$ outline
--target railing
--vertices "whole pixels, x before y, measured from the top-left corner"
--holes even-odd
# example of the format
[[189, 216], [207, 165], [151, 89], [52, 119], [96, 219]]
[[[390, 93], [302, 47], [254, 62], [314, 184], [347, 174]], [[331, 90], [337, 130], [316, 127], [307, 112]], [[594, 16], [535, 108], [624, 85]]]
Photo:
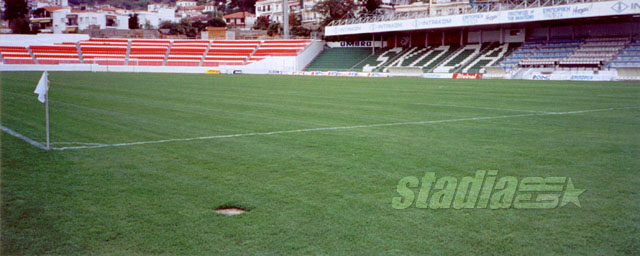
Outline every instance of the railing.
[[464, 14], [479, 13], [509, 10], [513, 10], [531, 8], [557, 6], [581, 3], [615, 1], [617, 0], [550, 0], [518, 1], [511, 0], [493, 4], [476, 5], [471, 8], [465, 8], [461, 9], [461, 12], [446, 14], [442, 14], [430, 13], [429, 11], [407, 12], [398, 12], [390, 14], [376, 15], [370, 15], [349, 19], [333, 20], [326, 26], [335, 26], [366, 23], [389, 21], [421, 18], [446, 16]]

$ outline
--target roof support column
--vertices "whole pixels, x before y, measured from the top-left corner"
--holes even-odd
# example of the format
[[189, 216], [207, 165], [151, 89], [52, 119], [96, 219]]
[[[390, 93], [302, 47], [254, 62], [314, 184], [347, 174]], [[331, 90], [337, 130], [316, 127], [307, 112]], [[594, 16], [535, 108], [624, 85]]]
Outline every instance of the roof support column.
[[285, 39], [289, 39], [289, 22], [288, 17], [289, 19], [288, 9], [289, 11], [288, 4], [288, 0], [282, 0], [283, 18], [284, 40]]

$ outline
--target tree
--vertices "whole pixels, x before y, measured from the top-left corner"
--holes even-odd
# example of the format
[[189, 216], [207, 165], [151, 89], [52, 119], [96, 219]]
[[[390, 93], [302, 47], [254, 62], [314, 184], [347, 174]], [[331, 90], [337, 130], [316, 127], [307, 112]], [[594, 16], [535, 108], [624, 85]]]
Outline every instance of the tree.
[[160, 29], [167, 29], [169, 30], [168, 34], [174, 35], [179, 34], [184, 34], [185, 31], [184, 30], [179, 23], [177, 23], [169, 21], [163, 21], [159, 26]]
[[200, 32], [204, 30], [206, 30], [207, 24], [206, 22], [198, 21], [197, 21], [192, 24], [192, 28], [191, 31], [187, 33], [187, 36], [192, 37], [197, 37]]
[[150, 20], [146, 20], [142, 27], [144, 29], [155, 29], [155, 27], [151, 24]]
[[208, 19], [206, 25], [210, 27], [226, 27], [227, 24], [226, 23], [224, 20], [224, 19], [218, 17], [215, 17]]
[[24, 0], [5, 0], [5, 10], [2, 18], [9, 21], [9, 25], [14, 33], [19, 34], [31, 33], [35, 32], [31, 30], [29, 20], [27, 16], [29, 13], [27, 2]]
[[280, 32], [282, 29], [280, 24], [278, 23], [271, 23], [268, 27], [267, 31], [267, 35], [272, 36], [277, 35], [275, 34], [280, 34]]
[[331, 21], [345, 18], [349, 15], [352, 15], [355, 9], [357, 9], [353, 1], [349, 0], [345, 1], [341, 0], [325, 0], [320, 2], [314, 6], [313, 10], [323, 15], [324, 19], [322, 22], [321, 26], [327, 26]]
[[368, 13], [373, 13], [381, 4], [381, 0], [367, 0], [365, 7]]
[[24, 0], [6, 0], [5, 3], [5, 9], [3, 17], [5, 20], [9, 20], [9, 21], [17, 19], [26, 17], [29, 13], [27, 2]]
[[130, 14], [129, 16], [128, 25], [129, 29], [140, 29], [139, 22], [138, 14]]
[[230, 7], [236, 9], [237, 9], [240, 11], [244, 11], [254, 13], [255, 11], [255, 4], [256, 0], [231, 0]]
[[9, 21], [10, 25], [9, 23], [11, 30], [12, 28], [12, 33], [17, 34], [33, 34], [38, 32], [39, 31], [38, 27], [33, 30], [32, 31], [30, 24], [29, 19], [25, 17], [21, 17], [23, 18], [17, 18]]
[[306, 37], [310, 34], [310, 30], [306, 28], [303, 27], [302, 24], [300, 15], [296, 15], [295, 13], [290, 13], [289, 18], [290, 30], [290, 34], [297, 36]]
[[270, 21], [268, 17], [266, 16], [261, 16], [257, 18], [255, 23], [254, 24], [253, 29], [262, 30], [267, 30], [269, 26]]

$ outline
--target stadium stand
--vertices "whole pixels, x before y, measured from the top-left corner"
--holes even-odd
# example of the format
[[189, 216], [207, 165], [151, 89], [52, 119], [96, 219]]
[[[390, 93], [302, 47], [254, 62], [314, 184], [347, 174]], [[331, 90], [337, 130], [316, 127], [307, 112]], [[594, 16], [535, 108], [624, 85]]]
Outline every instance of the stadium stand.
[[[595, 68], [599, 69], [615, 67], [619, 63], [626, 63], [625, 54], [633, 57], [634, 46], [630, 42], [629, 37], [599, 37], [595, 38], [554, 40], [544, 41], [531, 41], [524, 44], [503, 60], [500, 66], [504, 68], [525, 67], [577, 68]], [[632, 58], [628, 63], [633, 63]]]
[[166, 66], [200, 66], [202, 61], [205, 54], [208, 50], [211, 42], [206, 40], [175, 40], [172, 45], [166, 62]]
[[[257, 49], [261, 42], [262, 41], [213, 41], [205, 57], [202, 65], [205, 66], [234, 65], [242, 65], [248, 62], [250, 57]], [[252, 60], [255, 61], [263, 58]]]
[[626, 68], [633, 67], [637, 68], [640, 67], [640, 41], [636, 41], [631, 43], [620, 52], [613, 60], [609, 67], [616, 68]]
[[362, 72], [365, 66], [373, 67], [377, 65], [378, 63], [378, 57], [385, 53], [390, 49], [387, 48], [377, 48], [379, 49], [375, 49], [375, 52], [359, 62], [350, 69], [351, 71], [355, 71]]
[[420, 57], [416, 59], [413, 63], [409, 64], [412, 66], [421, 67], [425, 67], [425, 66], [430, 64], [431, 62], [435, 60], [435, 58], [439, 56], [447, 50], [448, 50], [448, 46], [441, 46], [436, 48], [432, 48], [426, 52]]
[[270, 41], [264, 41], [260, 44], [255, 52], [251, 56], [250, 61], [255, 61], [263, 59], [270, 56], [296, 56], [300, 52], [304, 50], [311, 42], [311, 40], [274, 40]]
[[431, 49], [431, 47], [418, 47], [415, 51], [407, 56], [400, 62], [399, 62], [398, 66], [413, 66], [414, 62], [417, 60]]
[[559, 66], [564, 67], [599, 67], [608, 63], [623, 49], [625, 45], [629, 43], [629, 38], [617, 37], [619, 38], [589, 38], [585, 39], [583, 44], [571, 54], [564, 59], [559, 61]]
[[[314, 58], [305, 70], [318, 71], [390, 72], [390, 69], [442, 73], [486, 73], [486, 67], [498, 67], [506, 70], [508, 74], [528, 74], [524, 72], [509, 73], [509, 69], [545, 68], [560, 71], [625, 68], [624, 75], [635, 79], [637, 70], [640, 66], [640, 41], [627, 36], [610, 36], [608, 37], [587, 37], [572, 39], [530, 40], [523, 43], [500, 43], [496, 42], [479, 44], [427, 46], [376, 48], [374, 53], [369, 47], [328, 48]], [[210, 67], [224, 65], [247, 65], [268, 57], [289, 56], [296, 56], [311, 44], [311, 40], [274, 40], [270, 41], [258, 40], [185, 40], [101, 39], [92, 38], [75, 42], [66, 42], [49, 45], [13, 46], [0, 46], [0, 61], [4, 64], [44, 64], [48, 65], [67, 64], [90, 64], [105, 65]], [[495, 70], [495, 76], [499, 77], [504, 74]]]
[[383, 49], [380, 54], [375, 54], [369, 58], [364, 60], [364, 66], [362, 66], [362, 71], [367, 72], [373, 71], [378, 69], [385, 63], [399, 55], [402, 51], [402, 47], [397, 47], [389, 49]]
[[37, 64], [36, 62], [27, 48], [23, 46], [0, 46], [0, 57], [3, 64]]
[[428, 50], [428, 48], [420, 47], [412, 47], [402, 51], [396, 58], [390, 59], [389, 64], [384, 67], [381, 71], [388, 72], [390, 67], [412, 67], [411, 64], [413, 62]]
[[74, 45], [65, 44], [63, 45], [35, 45], [29, 47], [34, 56], [39, 64], [49, 64], [47, 65], [56, 64], [76, 64], [81, 63], [79, 56], [77, 47]]
[[124, 65], [127, 59], [127, 55], [129, 47], [129, 42], [125, 39], [89, 39], [91, 40], [81, 41], [77, 44], [79, 44], [81, 55], [81, 63], [88, 64], [111, 65]]
[[145, 40], [133, 39], [130, 43], [129, 51], [128, 56], [128, 65], [149, 66], [163, 66], [168, 55], [169, 49], [172, 42], [169, 40]]
[[374, 70], [376, 72], [388, 72], [388, 68], [394, 66], [398, 66], [399, 62], [400, 63], [416, 49], [416, 47], [411, 47], [413, 48], [404, 48], [406, 49], [401, 48], [400, 47], [401, 51], [393, 57], [390, 58], [379, 67]]
[[349, 71], [353, 67], [371, 55], [371, 48], [331, 48], [325, 50], [320, 54], [316, 58], [306, 69], [309, 71]]
[[501, 60], [515, 48], [518, 43], [512, 43], [500, 44], [496, 42], [489, 44], [478, 56], [467, 65], [461, 69], [463, 73], [480, 73], [482, 69], [488, 66], [493, 66]]
[[296, 56], [310, 44], [312, 40], [239, 41], [179, 40], [104, 39], [89, 38], [91, 39], [74, 42], [64, 42], [50, 45], [14, 46], [0, 46], [0, 64], [86, 64], [109, 65], [151, 66], [201, 66], [242, 65], [249, 64], [271, 56]]
[[[472, 44], [460, 47], [455, 45], [446, 45], [434, 47], [417, 47], [403, 48], [399, 47], [389, 48], [378, 48], [374, 54], [370, 54], [371, 48], [328, 48], [305, 69], [308, 71], [347, 71], [370, 72], [388, 72], [393, 67], [420, 67], [425, 72], [434, 71], [432, 72], [450, 73], [462, 71], [476, 73], [486, 66], [495, 65], [518, 47], [520, 43], [509, 43], [502, 44], [496, 43]], [[358, 64], [352, 65], [356, 60]]]
[[449, 73], [461, 67], [465, 62], [474, 57], [480, 52], [481, 48], [481, 44], [470, 44], [460, 48], [459, 50], [452, 54], [443, 62], [444, 64], [437, 66], [433, 71], [437, 73]]
[[450, 45], [452, 46], [442, 46], [440, 47], [445, 47], [448, 49], [443, 49], [442, 53], [441, 53], [435, 58], [425, 65], [421, 67], [423, 67], [423, 71], [427, 72], [431, 72], [445, 60], [459, 49], [459, 46], [455, 45]]

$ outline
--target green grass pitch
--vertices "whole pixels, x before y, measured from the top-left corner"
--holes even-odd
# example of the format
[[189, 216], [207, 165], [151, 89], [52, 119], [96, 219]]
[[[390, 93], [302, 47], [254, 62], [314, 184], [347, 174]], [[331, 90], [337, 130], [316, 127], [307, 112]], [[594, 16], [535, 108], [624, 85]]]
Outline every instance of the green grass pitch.
[[[224, 254], [362, 254], [416, 254], [607, 255], [640, 254], [640, 83], [483, 80], [446, 80], [386, 78], [297, 77], [289, 76], [50, 72], [51, 139], [55, 147], [103, 145], [95, 148], [44, 151], [1, 131], [2, 254]], [[571, 177], [575, 187], [587, 190], [580, 197], [581, 208], [571, 204], [556, 209], [420, 209], [413, 206], [403, 210], [392, 209], [392, 198], [399, 196], [395, 186], [405, 176], [421, 177], [432, 170], [439, 176], [470, 177], [478, 170], [499, 170], [499, 176]], [[0, 73], [1, 125], [37, 141], [44, 141], [44, 107], [33, 92], [41, 72], [4, 72]], [[251, 211], [231, 218], [212, 211], [220, 205], [239, 205]], [[219, 135], [240, 135], [182, 140]], [[120, 144], [134, 142], [155, 142], [146, 144]]]

